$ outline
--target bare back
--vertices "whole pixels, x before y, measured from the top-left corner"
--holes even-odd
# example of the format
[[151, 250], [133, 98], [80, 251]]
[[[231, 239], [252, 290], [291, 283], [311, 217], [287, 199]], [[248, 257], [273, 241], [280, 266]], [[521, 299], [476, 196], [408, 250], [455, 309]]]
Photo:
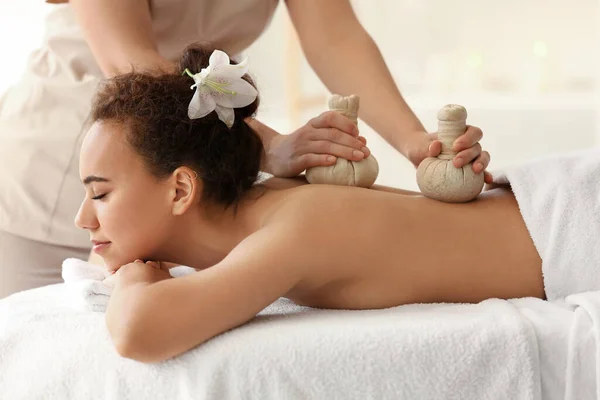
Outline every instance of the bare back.
[[510, 190], [501, 188], [485, 192], [475, 201], [463, 204], [451, 204], [434, 201], [414, 193], [390, 189], [378, 190], [322, 185], [298, 185], [287, 181], [288, 188], [270, 193], [273, 212], [269, 219], [281, 226], [294, 227], [295, 247], [289, 249], [290, 260], [306, 267], [306, 277], [286, 296], [298, 303], [315, 307], [357, 309], [380, 308], [415, 302], [477, 302], [491, 297], [506, 298], [533, 296], [544, 297], [540, 260]]

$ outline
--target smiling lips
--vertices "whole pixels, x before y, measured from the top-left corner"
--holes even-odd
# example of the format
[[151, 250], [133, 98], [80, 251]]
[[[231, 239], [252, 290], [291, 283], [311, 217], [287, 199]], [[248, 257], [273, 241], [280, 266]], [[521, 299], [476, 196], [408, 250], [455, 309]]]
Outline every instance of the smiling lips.
[[112, 242], [106, 241], [100, 241], [92, 240], [93, 245], [93, 251], [97, 253], [99, 253], [106, 249], [111, 243]]

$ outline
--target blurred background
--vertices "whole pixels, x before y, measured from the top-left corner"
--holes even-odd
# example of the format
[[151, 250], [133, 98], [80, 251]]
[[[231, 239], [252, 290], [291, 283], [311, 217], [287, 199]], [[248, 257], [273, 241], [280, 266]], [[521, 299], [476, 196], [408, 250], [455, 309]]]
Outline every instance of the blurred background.
[[[479, 126], [484, 132], [483, 147], [492, 154], [491, 170], [546, 154], [599, 145], [600, 139], [600, 0], [353, 0], [352, 4], [360, 20], [378, 45], [404, 97], [428, 130], [437, 130], [436, 111], [448, 102], [466, 106], [469, 115], [467, 123]], [[262, 96], [259, 119], [282, 133], [291, 133], [311, 118], [326, 110], [328, 92], [305, 62], [282, 1], [273, 21], [263, 36], [246, 52]], [[32, 47], [41, 40], [43, 18], [49, 7], [40, 0], [1, 1], [0, 6], [0, 46], [4, 54], [0, 71], [0, 91], [16, 80]], [[417, 190], [414, 167], [361, 121], [359, 127], [380, 166], [379, 184]]]

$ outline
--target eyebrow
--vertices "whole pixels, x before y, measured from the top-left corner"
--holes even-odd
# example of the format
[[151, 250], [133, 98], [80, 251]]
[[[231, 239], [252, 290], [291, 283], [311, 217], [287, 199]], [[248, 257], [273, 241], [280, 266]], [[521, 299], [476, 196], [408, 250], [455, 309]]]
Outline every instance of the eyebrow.
[[105, 178], [97, 176], [92, 175], [87, 177], [83, 180], [83, 184], [86, 185], [87, 185], [93, 182], [109, 182], [109, 180]]

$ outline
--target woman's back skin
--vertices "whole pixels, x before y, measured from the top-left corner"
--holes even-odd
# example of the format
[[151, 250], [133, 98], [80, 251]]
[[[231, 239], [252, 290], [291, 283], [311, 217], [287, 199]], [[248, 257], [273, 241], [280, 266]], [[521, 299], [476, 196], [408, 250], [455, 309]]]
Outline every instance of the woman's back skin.
[[463, 204], [448, 204], [428, 199], [416, 193], [382, 187], [378, 190], [324, 185], [304, 185], [302, 180], [272, 179], [264, 184], [268, 191], [254, 203], [248, 206], [263, 214], [264, 227], [276, 222], [284, 236], [292, 229], [295, 241], [287, 253], [294, 264], [304, 266], [301, 281], [285, 296], [302, 305], [325, 308], [360, 309], [383, 308], [409, 303], [428, 302], [477, 302], [489, 298], [544, 297], [541, 261], [519, 212], [515, 198], [508, 188], [498, 188], [482, 193], [476, 201]]
[[[433, 302], [477, 302], [490, 298], [545, 297], [540, 259], [520, 214], [517, 203], [509, 187], [496, 187], [481, 194], [475, 201], [461, 204], [444, 203], [429, 199], [416, 192], [376, 185], [371, 189], [323, 185], [308, 185], [304, 178], [272, 178], [262, 184], [267, 190], [257, 201], [246, 206], [255, 208], [249, 212], [263, 213], [261, 220], [282, 222], [297, 233], [295, 245], [288, 250], [288, 256], [302, 259], [303, 279], [285, 296], [298, 304], [321, 308], [360, 309], [384, 308], [410, 303]], [[89, 261], [100, 264], [102, 260], [93, 253]]]

